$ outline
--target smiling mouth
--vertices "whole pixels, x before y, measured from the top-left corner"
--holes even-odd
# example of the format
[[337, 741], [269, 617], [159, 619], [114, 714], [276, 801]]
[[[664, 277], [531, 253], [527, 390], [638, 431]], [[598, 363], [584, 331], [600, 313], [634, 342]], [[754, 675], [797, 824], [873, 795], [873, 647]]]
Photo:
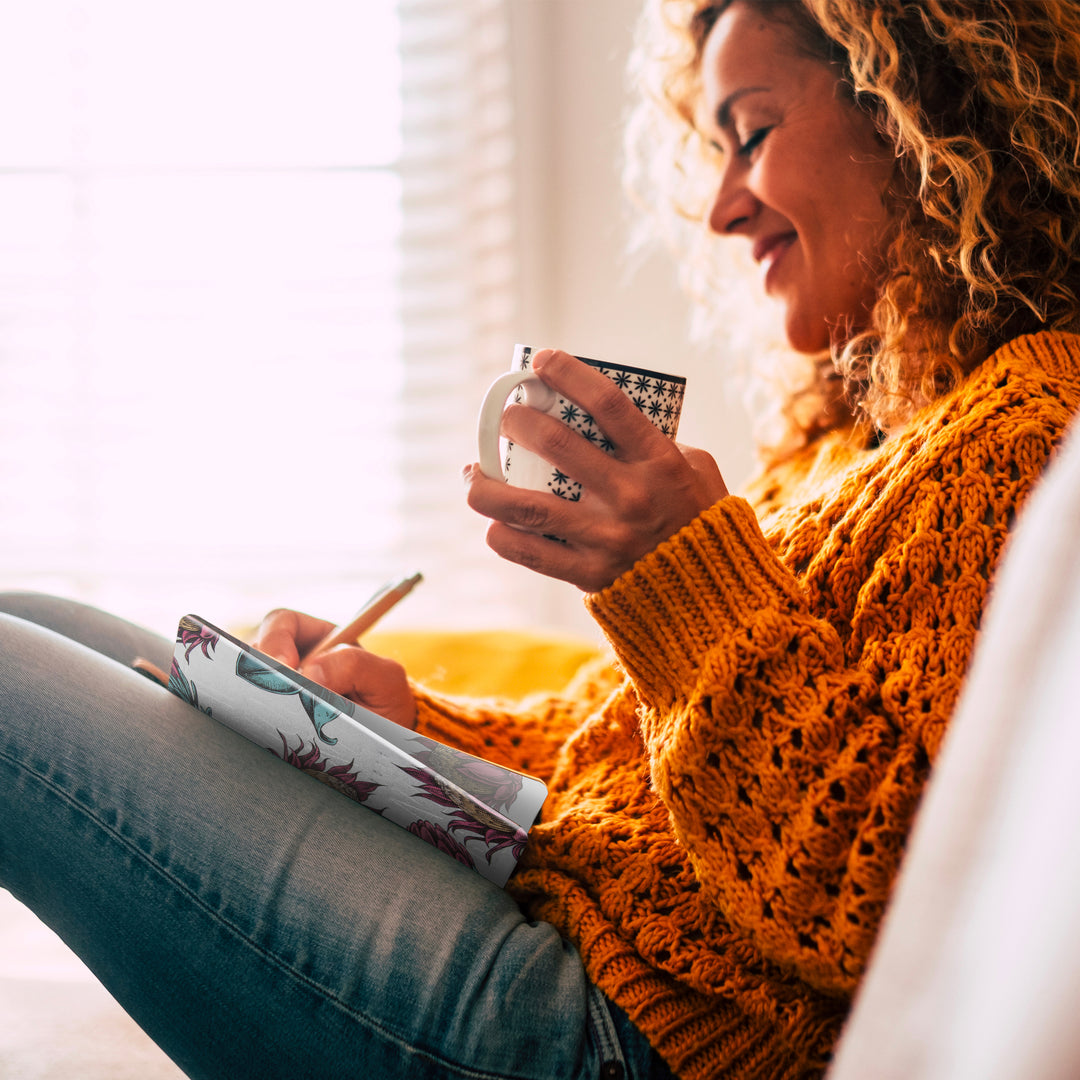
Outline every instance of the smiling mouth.
[[766, 278], [766, 289], [769, 284], [768, 279], [773, 269], [797, 238], [797, 233], [791, 231], [762, 238], [755, 243], [752, 252], [752, 256]]

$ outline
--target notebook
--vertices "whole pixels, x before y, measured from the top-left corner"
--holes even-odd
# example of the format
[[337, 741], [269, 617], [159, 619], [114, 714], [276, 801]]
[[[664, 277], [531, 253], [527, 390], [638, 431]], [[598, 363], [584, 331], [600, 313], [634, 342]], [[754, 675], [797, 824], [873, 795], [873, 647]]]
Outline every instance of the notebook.
[[407, 729], [324, 688], [195, 615], [185, 615], [180, 622], [167, 688], [177, 696], [290, 764], [405, 829], [501, 887], [512, 873], [548, 791], [541, 780], [474, 756]]

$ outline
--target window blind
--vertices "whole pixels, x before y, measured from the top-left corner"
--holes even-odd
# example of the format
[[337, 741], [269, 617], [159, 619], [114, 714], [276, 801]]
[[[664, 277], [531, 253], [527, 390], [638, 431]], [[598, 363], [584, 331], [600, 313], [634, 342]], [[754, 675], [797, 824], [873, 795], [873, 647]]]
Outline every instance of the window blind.
[[185, 610], [237, 625], [280, 603], [342, 619], [386, 577], [420, 568], [430, 582], [408, 602], [412, 621], [500, 625], [534, 618], [543, 587], [508, 573], [482, 545], [483, 525], [463, 504], [459, 467], [474, 458], [473, 425], [482, 387], [510, 361], [516, 294], [512, 167], [514, 154], [505, 0], [317, 0], [265, 6], [248, 0], [197, 0], [148, 4], [143, 0], [36, 0], [34, 5], [4, 5], [0, 23], [0, 434], [0, 586], [38, 588], [75, 596], [168, 631]]

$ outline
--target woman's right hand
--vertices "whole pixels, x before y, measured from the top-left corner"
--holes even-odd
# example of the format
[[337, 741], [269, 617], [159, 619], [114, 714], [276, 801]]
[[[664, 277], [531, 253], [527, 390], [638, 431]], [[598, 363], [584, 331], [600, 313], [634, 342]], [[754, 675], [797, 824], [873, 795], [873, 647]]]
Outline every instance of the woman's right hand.
[[321, 654], [313, 660], [301, 663], [300, 657], [311, 649], [333, 629], [334, 624], [296, 611], [276, 608], [263, 619], [251, 645], [282, 663], [300, 672], [313, 681], [409, 729], [416, 725], [416, 703], [404, 669], [397, 661], [377, 656], [357, 645], [340, 645]]

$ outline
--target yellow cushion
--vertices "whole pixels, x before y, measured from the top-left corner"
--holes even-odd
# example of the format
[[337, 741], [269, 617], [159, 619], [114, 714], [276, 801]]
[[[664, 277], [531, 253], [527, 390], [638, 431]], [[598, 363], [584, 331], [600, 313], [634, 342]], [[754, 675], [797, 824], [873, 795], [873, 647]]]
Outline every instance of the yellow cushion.
[[602, 652], [597, 646], [584, 641], [522, 631], [373, 631], [363, 637], [363, 645], [375, 653], [395, 659], [404, 664], [411, 677], [438, 693], [518, 698], [537, 692], [557, 692], [563, 689], [584, 664], [597, 658]]

